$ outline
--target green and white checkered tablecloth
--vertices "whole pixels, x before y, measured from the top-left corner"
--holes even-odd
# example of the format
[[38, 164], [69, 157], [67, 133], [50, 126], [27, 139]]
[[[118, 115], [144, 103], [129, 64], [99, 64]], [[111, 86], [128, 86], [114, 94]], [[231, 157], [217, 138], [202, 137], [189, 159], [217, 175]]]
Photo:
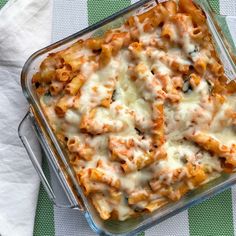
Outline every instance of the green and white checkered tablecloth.
[[[140, 235], [153, 236], [227, 236], [236, 235], [236, 186], [212, 198], [173, 217], [143, 233]], [[60, 28], [63, 32], [63, 25], [68, 30], [67, 34], [73, 33], [70, 29], [69, 25], [76, 25], [80, 29], [88, 25], [92, 24], [109, 15], [129, 5], [136, 1], [130, 0], [63, 0], [54, 0], [53, 28], [57, 33], [53, 40], [59, 39], [66, 34], [60, 34]], [[41, 184], [40, 188], [35, 221], [34, 235], [39, 236], [55, 236], [69, 236], [76, 235], [80, 236], [89, 235], [95, 235], [89, 228], [84, 218], [78, 211], [61, 209], [54, 207], [48, 198]], [[211, 0], [213, 6], [218, 13], [225, 13], [230, 12], [236, 15], [236, 0]], [[222, 22], [225, 26], [225, 31], [236, 31], [236, 27], [233, 23], [228, 28], [226, 22]], [[56, 12], [61, 7], [64, 11], [64, 16]], [[8, 1], [6, 0], [0, 0], [0, 8]], [[47, 165], [43, 160], [43, 168], [49, 173]]]

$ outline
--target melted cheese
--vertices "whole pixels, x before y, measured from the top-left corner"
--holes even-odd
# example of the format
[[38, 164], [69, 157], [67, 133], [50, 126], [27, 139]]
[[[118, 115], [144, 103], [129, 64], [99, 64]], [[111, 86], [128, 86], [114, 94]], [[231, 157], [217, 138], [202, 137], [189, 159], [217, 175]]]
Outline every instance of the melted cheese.
[[211, 172], [215, 171], [220, 172], [222, 171], [221, 163], [218, 157], [216, 157], [216, 156], [212, 158], [212, 156], [207, 152], [201, 152], [199, 156], [199, 153], [197, 156], [197, 160], [196, 160], [199, 164], [204, 166], [204, 167], [207, 171]]
[[72, 110], [68, 110], [65, 115], [65, 119], [68, 123], [76, 125], [79, 125], [80, 124], [81, 116], [76, 112]]
[[141, 185], [147, 184], [150, 179], [151, 181], [152, 175], [152, 174], [147, 168], [147, 170], [131, 173], [123, 177], [123, 176], [119, 179], [121, 179], [121, 183], [122, 187], [123, 188], [128, 191], [131, 192], [133, 191]]
[[[67, 107], [64, 117], [58, 117], [55, 111], [55, 106], [65, 92], [53, 97], [46, 94], [40, 96], [40, 102], [54, 130], [68, 139], [77, 141], [77, 146], [70, 150], [70, 156], [77, 176], [87, 178], [93, 168], [103, 173], [102, 179], [91, 180], [91, 186], [98, 186], [103, 194], [91, 193], [91, 198], [96, 197], [99, 205], [109, 212], [115, 211], [119, 220], [124, 220], [134, 215], [134, 209], [144, 210], [147, 204], [153, 200], [160, 199], [169, 201], [172, 198], [152, 189], [150, 182], [160, 181], [160, 185], [169, 187], [174, 189], [184, 177], [184, 183], [188, 183], [190, 189], [195, 188], [188, 173], [187, 164], [202, 168], [207, 177], [203, 184], [216, 177], [222, 171], [220, 158], [205, 150], [195, 143], [185, 140], [192, 134], [198, 131], [203, 131], [207, 135], [230, 147], [236, 144], [236, 134], [232, 124], [232, 119], [226, 118], [229, 110], [236, 112], [236, 95], [225, 95], [225, 103], [217, 111], [207, 79], [212, 78], [217, 79], [210, 70], [208, 65], [205, 74], [201, 76], [201, 80], [198, 86], [192, 88], [188, 77], [190, 73], [197, 73], [194, 68], [183, 74], [173, 66], [173, 62], [183, 66], [192, 66], [199, 58], [209, 63], [214, 46], [210, 41], [207, 47], [191, 38], [190, 30], [179, 27], [174, 21], [167, 21], [173, 34], [171, 43], [162, 37], [162, 27], [157, 27], [149, 32], [144, 32], [143, 28], [147, 20], [140, 24], [138, 17], [134, 17], [134, 28], [142, 48], [134, 58], [131, 48], [123, 45], [117, 54], [112, 51], [109, 64], [99, 68], [99, 50], [94, 51], [76, 45], [60, 53], [66, 62], [75, 61], [82, 57], [93, 56], [94, 59], [86, 60], [72, 76], [81, 73], [86, 79], [77, 94], [72, 96], [67, 95]], [[148, 199], [142, 199], [136, 205], [129, 204], [127, 199], [134, 193], [148, 193]], [[165, 157], [158, 159], [155, 154], [162, 150], [166, 153]], [[128, 33], [132, 30], [122, 25], [118, 31]], [[121, 196], [119, 200], [111, 197], [112, 191]], [[177, 76], [180, 81], [180, 85], [175, 87], [174, 80]], [[42, 83], [43, 89], [48, 89], [49, 83]], [[54, 70], [53, 63], [49, 63], [48, 70]], [[175, 173], [181, 171], [180, 177], [175, 180]], [[164, 117], [162, 117], [162, 107], [155, 107], [162, 104], [164, 108]], [[134, 79], [130, 74], [133, 67], [135, 72]], [[85, 127], [80, 130], [81, 121], [85, 122]], [[113, 46], [107, 39], [106, 46]], [[118, 187], [111, 186], [117, 181]], [[154, 43], [162, 43], [163, 48]], [[58, 83], [54, 78], [53, 83]], [[161, 137], [164, 144], [160, 143]], [[87, 154], [86, 159], [82, 154]], [[104, 100], [109, 102], [104, 104]]]
[[170, 170], [181, 168], [182, 168], [186, 165], [184, 164], [187, 160], [191, 160], [194, 155], [196, 154], [199, 149], [194, 145], [190, 143], [186, 142], [181, 143], [173, 142], [168, 142], [166, 143], [165, 144], [165, 148], [167, 152], [167, 156], [168, 156], [167, 160], [160, 161], [161, 168], [166, 168]]
[[116, 62], [118, 61], [113, 60], [111, 64], [112, 65], [101, 70], [97, 73], [96, 74], [94, 73], [86, 80], [84, 85], [82, 86], [81, 91], [80, 97], [78, 103], [78, 108], [81, 113], [85, 113], [87, 112], [98, 105], [102, 100], [106, 98], [107, 94], [107, 91], [106, 84], [109, 84], [109, 80], [114, 79], [117, 77], [117, 73], [119, 66], [120, 65]]
[[218, 132], [211, 132], [209, 133], [213, 138], [218, 140], [221, 143], [228, 146], [232, 146], [231, 145], [236, 143], [235, 139], [236, 133], [236, 131], [229, 127], [227, 127], [222, 130], [222, 129]]

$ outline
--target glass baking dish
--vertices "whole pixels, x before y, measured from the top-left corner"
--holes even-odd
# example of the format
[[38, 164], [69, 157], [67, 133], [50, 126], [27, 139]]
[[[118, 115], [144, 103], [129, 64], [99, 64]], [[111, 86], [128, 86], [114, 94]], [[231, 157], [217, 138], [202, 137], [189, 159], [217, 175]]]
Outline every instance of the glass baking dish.
[[[79, 39], [84, 39], [96, 36], [101, 35], [109, 29], [114, 28], [122, 24], [130, 15], [143, 13], [151, 8], [160, 2], [165, 2], [162, 0], [142, 0], [109, 17], [104, 20], [64, 39], [38, 51], [31, 56], [24, 65], [21, 76], [21, 83], [23, 92], [27, 99], [29, 104], [29, 111], [20, 124], [18, 132], [22, 142], [25, 147], [34, 166], [37, 171], [46, 190], [50, 198], [57, 206], [78, 209], [83, 213], [91, 228], [97, 233], [103, 235], [133, 235], [145, 230], [178, 213], [222, 191], [236, 183], [236, 173], [230, 174], [223, 174], [218, 178], [190, 192], [183, 198], [177, 202], [171, 203], [148, 215], [141, 215], [140, 217], [123, 221], [117, 221], [113, 220], [103, 221], [83, 193], [77, 181], [66, 157], [48, 123], [39, 104], [36, 94], [33, 90], [31, 80], [33, 74], [37, 71], [42, 60], [50, 53], [64, 49]], [[234, 57], [232, 53], [235, 48], [229, 41], [230, 36], [226, 34], [220, 26], [224, 20], [224, 16], [217, 15], [211, 7], [209, 1], [201, 0], [195, 0], [195, 3], [199, 5], [204, 11], [207, 17], [207, 21], [219, 56], [224, 64], [226, 74], [229, 80], [236, 79], [236, 69]], [[43, 149], [59, 181], [63, 188], [71, 205], [58, 205], [54, 192], [43, 172], [30, 144], [30, 138], [27, 136], [28, 122], [31, 122], [34, 130]]]

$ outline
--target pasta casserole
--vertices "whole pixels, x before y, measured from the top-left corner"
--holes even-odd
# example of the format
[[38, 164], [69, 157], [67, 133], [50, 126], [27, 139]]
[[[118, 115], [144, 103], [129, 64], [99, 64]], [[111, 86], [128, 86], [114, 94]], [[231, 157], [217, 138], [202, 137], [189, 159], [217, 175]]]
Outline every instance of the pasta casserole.
[[38, 71], [33, 77], [32, 82], [38, 96], [42, 108], [53, 130], [66, 153], [77, 179], [85, 194], [91, 201], [103, 220], [113, 219], [124, 220], [145, 213], [152, 212], [169, 203], [177, 201], [189, 191], [225, 173], [233, 173], [236, 166], [236, 85], [234, 81], [228, 82], [222, 64], [217, 55], [207, 24], [204, 12], [190, 0], [178, 0], [158, 4], [146, 12], [129, 18], [118, 28], [109, 30], [101, 37], [80, 40], [64, 50], [52, 53], [42, 62]]

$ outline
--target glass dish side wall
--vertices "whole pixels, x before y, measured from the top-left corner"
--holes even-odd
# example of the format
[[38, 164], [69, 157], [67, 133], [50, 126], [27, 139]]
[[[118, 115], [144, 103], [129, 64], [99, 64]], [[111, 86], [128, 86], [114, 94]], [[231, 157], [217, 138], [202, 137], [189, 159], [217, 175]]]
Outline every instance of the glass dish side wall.
[[[77, 193], [83, 200], [86, 210], [85, 216], [91, 227], [98, 233], [102, 233], [108, 235], [129, 235], [137, 233], [152, 226], [197, 203], [229, 187], [236, 182], [236, 175], [225, 175], [203, 186], [192, 192], [178, 202], [176, 203], [170, 204], [151, 214], [142, 216], [135, 219], [130, 219], [124, 222], [112, 221], [103, 222], [99, 217], [87, 200], [77, 183], [70, 168], [66, 158], [48, 124], [38, 102], [37, 97], [32, 87], [31, 80], [32, 76], [37, 70], [42, 60], [50, 53], [64, 49], [79, 39], [83, 39], [103, 34], [107, 30], [118, 26], [127, 18], [132, 14], [139, 13], [146, 11], [152, 6], [156, 4], [156, 1], [141, 0], [136, 4], [118, 13], [99, 23], [54, 44], [33, 54], [26, 63], [22, 72], [22, 85], [23, 91], [30, 105], [41, 121], [39, 128], [44, 128], [52, 142], [48, 143], [48, 145], [56, 149], [61, 159], [67, 168], [68, 173], [72, 179], [77, 191]], [[216, 30], [213, 13], [207, 2], [198, 0], [197, 2], [206, 12], [208, 16], [208, 23], [216, 42], [215, 43], [219, 46], [218, 50], [223, 51], [226, 56], [226, 62], [222, 61], [225, 63], [230, 63], [231, 69], [229, 69], [235, 73], [235, 67], [226, 48], [222, 39]]]

